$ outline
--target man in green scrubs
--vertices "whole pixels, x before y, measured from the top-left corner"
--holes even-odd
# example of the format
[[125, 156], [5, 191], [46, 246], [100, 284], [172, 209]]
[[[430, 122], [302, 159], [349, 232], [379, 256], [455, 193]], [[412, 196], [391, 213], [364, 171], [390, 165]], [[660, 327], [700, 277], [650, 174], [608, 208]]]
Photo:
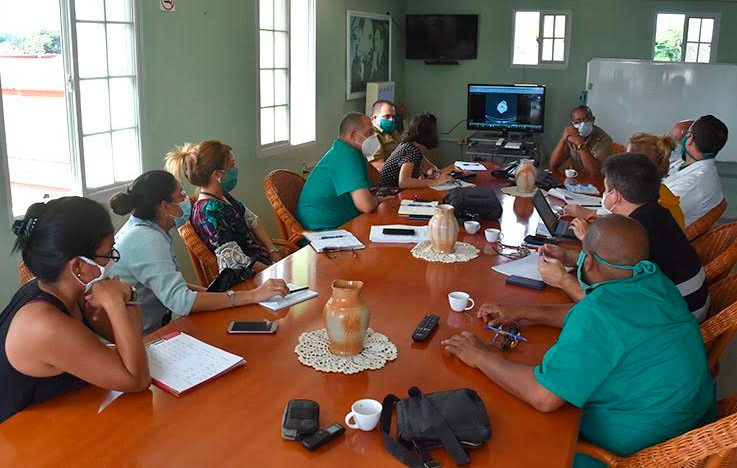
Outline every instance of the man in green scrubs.
[[371, 121], [367, 116], [356, 112], [351, 112], [344, 117], [340, 125], [340, 135], [310, 174], [302, 190], [297, 206], [296, 217], [305, 229], [311, 231], [329, 230], [334, 229], [363, 213], [369, 213], [375, 210], [381, 200], [374, 197], [369, 191], [369, 183], [367, 173], [367, 162], [362, 153], [362, 146], [366, 140], [376, 139]]
[[[545, 355], [541, 364], [534, 367], [508, 362], [468, 331], [442, 342], [446, 349], [467, 364], [479, 369], [503, 388], [543, 412], [554, 411], [567, 402], [581, 409], [580, 437], [620, 456], [626, 456], [710, 422], [716, 418], [715, 390], [708, 368], [706, 353], [697, 322], [675, 285], [652, 263], [648, 261], [648, 240], [644, 228], [634, 219], [618, 215], [600, 217], [592, 226], [584, 239], [578, 263], [578, 275], [586, 296], [566, 313], [542, 306], [514, 309], [504, 309], [493, 306], [482, 309], [478, 315], [493, 325], [524, 319], [562, 328], [559, 338]], [[577, 453], [574, 466], [603, 466], [591, 458]]]

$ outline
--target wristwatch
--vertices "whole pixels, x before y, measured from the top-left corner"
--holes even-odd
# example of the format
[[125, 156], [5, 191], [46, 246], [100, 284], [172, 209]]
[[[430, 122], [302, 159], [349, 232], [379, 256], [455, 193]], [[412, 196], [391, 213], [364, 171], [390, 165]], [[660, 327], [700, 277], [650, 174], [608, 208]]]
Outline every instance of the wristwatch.
[[275, 246], [269, 248], [269, 252], [272, 253], [277, 253], [279, 252], [279, 248]]
[[236, 296], [235, 292], [231, 289], [230, 289], [226, 291], [226, 293], [231, 301], [232, 306], [235, 307], [236, 305]]
[[131, 286], [130, 296], [128, 302], [136, 302], [137, 296], [137, 291], [135, 287]]

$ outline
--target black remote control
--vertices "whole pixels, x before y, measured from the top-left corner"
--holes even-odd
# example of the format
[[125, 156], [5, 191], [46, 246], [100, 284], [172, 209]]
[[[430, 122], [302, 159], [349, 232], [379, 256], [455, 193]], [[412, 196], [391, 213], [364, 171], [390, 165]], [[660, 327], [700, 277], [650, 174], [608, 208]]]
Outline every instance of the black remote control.
[[346, 429], [340, 424], [335, 422], [320, 430], [312, 435], [305, 438], [301, 441], [303, 446], [305, 446], [308, 450], [313, 451], [344, 433]]
[[439, 315], [427, 314], [421, 321], [418, 325], [414, 331], [412, 335], [412, 339], [417, 342], [422, 342], [426, 340], [437, 326], [439, 319]]

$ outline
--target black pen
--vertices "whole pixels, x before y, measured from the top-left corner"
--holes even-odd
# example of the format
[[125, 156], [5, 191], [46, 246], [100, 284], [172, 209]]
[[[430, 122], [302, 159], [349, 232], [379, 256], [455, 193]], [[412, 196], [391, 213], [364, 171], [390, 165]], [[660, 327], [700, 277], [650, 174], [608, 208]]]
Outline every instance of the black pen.
[[307, 290], [310, 288], [308, 287], [300, 287], [302, 288], [298, 288], [291, 290], [290, 289], [288, 294], [291, 294]]

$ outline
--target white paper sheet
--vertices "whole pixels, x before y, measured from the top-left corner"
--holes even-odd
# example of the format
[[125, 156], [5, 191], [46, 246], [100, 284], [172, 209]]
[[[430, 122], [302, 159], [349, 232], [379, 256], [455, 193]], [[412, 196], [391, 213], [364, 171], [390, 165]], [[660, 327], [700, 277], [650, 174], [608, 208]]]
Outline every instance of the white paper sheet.
[[[317, 292], [309, 289], [282, 296], [275, 296], [258, 304], [262, 306], [275, 311], [290, 307], [318, 296]], [[301, 287], [295, 284], [288, 283], [288, 288], [291, 290], [298, 289]]]
[[445, 191], [450, 190], [454, 188], [461, 187], [473, 187], [476, 185], [465, 181], [457, 179], [457, 180], [440, 185], [433, 185], [429, 187], [432, 189], [438, 191]]
[[588, 207], [601, 207], [601, 197], [590, 196], [576, 193], [560, 188], [553, 188], [547, 193], [551, 196], [563, 200], [568, 204], [576, 204]]
[[[370, 232], [370, 238], [371, 242], [380, 243], [418, 243], [429, 238], [429, 226], [393, 225], [379, 225], [377, 226], [372, 226]], [[387, 228], [408, 229], [415, 229], [415, 235], [406, 236], [402, 235], [389, 235], [383, 234], [383, 230]]]
[[455, 164], [456, 169], [463, 171], [485, 171], [486, 167], [482, 164], [478, 162], [472, 162], [456, 161]]
[[492, 269], [507, 276], [515, 275], [516, 276], [543, 281], [538, 269], [539, 257], [536, 251], [532, 251], [528, 256], [521, 259], [509, 262], [501, 265], [493, 266]]
[[440, 203], [437, 201], [425, 202], [421, 202], [405, 199], [400, 202], [400, 206], [398, 210], [398, 215], [403, 216], [419, 215], [428, 216], [432, 216], [434, 213], [434, 208]]

